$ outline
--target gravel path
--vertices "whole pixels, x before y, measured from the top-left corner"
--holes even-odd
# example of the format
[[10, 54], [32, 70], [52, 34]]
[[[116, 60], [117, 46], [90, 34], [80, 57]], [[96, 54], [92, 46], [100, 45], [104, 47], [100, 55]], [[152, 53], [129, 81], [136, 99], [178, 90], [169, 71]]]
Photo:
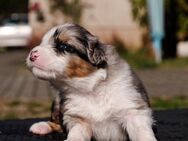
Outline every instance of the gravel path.
[[3, 99], [11, 99], [9, 100], [15, 99], [19, 99], [34, 100], [39, 99], [37, 100], [44, 99], [48, 99], [52, 97], [55, 92], [49, 85], [48, 82], [36, 79], [27, 69], [26, 65], [25, 64], [25, 59], [28, 53], [24, 50], [10, 50], [12, 51], [5, 52], [1, 52], [0, 55], [0, 79], [1, 83], [0, 88], [0, 98]]
[[[25, 65], [25, 59], [28, 53], [24, 50], [12, 50], [4, 52], [0, 52], [0, 83], [1, 81], [0, 90], [0, 98], [3, 99], [17, 99], [21, 98], [26, 99], [34, 99], [47, 98], [51, 98], [55, 91], [51, 88], [47, 82], [36, 79], [27, 69]], [[137, 73], [143, 82], [150, 96], [150, 97], [167, 96], [176, 96], [181, 95], [188, 96], [188, 89], [187, 85], [188, 79], [188, 70], [136, 70]]]
[[137, 73], [143, 82], [150, 96], [154, 97], [163, 96], [188, 96], [188, 85], [187, 87], [188, 81], [188, 70], [138, 70]]

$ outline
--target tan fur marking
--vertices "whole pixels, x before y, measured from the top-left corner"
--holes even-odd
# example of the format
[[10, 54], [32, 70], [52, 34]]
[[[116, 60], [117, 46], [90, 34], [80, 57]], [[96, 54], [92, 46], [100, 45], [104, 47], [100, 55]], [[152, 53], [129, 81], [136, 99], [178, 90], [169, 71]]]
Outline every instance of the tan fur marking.
[[61, 132], [63, 132], [63, 129], [62, 129], [60, 124], [57, 124], [53, 122], [48, 121], [49, 126], [52, 128], [52, 131]]
[[64, 42], [67, 42], [71, 40], [70, 36], [69, 36], [65, 34], [62, 34], [62, 33], [58, 36], [59, 40], [60, 40]]
[[90, 64], [84, 60], [78, 57], [72, 57], [70, 61], [66, 71], [67, 72], [67, 76], [71, 78], [74, 77], [84, 77], [90, 74], [96, 70], [97, 69]]

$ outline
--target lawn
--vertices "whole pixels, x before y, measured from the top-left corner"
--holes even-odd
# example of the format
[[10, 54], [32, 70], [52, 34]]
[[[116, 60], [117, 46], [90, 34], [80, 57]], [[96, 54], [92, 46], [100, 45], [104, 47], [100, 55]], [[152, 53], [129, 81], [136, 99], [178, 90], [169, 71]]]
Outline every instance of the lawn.
[[162, 109], [168, 109], [183, 108], [188, 108], [188, 97], [184, 96], [177, 96], [173, 97], [156, 97], [151, 99], [151, 105], [153, 109], [161, 110]]
[[1, 110], [0, 119], [22, 119], [26, 118], [43, 117], [48, 117], [50, 116], [51, 102], [50, 100], [46, 100], [42, 102], [38, 101], [33, 101], [17, 100], [13, 100], [9, 101], [1, 100], [0, 103]]
[[116, 42], [115, 45], [118, 52], [120, 56], [128, 62], [133, 68], [138, 69], [173, 69], [187, 69], [188, 71], [188, 57], [186, 58], [181, 58], [167, 59], [163, 59], [163, 60], [160, 64], [156, 64], [152, 53], [152, 50], [148, 48], [144, 48], [140, 49], [137, 51], [133, 51], [127, 50], [121, 42]]

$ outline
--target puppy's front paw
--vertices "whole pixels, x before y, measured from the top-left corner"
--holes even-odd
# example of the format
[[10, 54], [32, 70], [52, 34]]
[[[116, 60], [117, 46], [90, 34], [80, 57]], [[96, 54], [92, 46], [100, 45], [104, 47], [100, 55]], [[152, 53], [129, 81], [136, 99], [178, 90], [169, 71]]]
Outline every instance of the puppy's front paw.
[[35, 134], [44, 135], [52, 132], [52, 129], [48, 123], [49, 122], [37, 122], [39, 123], [35, 123], [30, 127], [29, 131]]

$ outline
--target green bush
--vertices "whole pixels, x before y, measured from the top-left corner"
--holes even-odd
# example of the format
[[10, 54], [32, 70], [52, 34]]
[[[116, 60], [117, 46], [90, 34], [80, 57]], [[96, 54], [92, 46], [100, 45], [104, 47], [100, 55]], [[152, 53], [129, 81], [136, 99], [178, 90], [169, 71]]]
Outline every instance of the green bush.
[[[179, 38], [187, 38], [188, 36], [188, 1], [186, 0], [164, 0], [165, 16], [165, 20], [166, 24], [168, 22], [168, 18], [171, 18], [167, 15], [172, 12], [172, 8], [175, 13], [170, 14], [175, 14], [177, 15], [173, 15], [177, 17], [177, 21], [172, 21], [177, 23], [177, 33], [175, 33], [179, 36], [182, 36]], [[130, 1], [132, 5], [132, 12], [134, 19], [143, 27], [147, 27], [148, 29], [148, 15], [146, 3], [148, 1], [144, 0], [130, 0]]]
[[126, 48], [122, 41], [118, 40], [119, 39], [114, 39], [114, 46], [115, 46], [117, 51], [121, 57], [127, 61], [133, 68], [140, 69], [149, 69], [156, 68], [157, 66], [157, 65], [154, 60], [152, 56], [151, 55], [149, 48], [142, 48], [136, 51], [132, 51], [127, 49]]

